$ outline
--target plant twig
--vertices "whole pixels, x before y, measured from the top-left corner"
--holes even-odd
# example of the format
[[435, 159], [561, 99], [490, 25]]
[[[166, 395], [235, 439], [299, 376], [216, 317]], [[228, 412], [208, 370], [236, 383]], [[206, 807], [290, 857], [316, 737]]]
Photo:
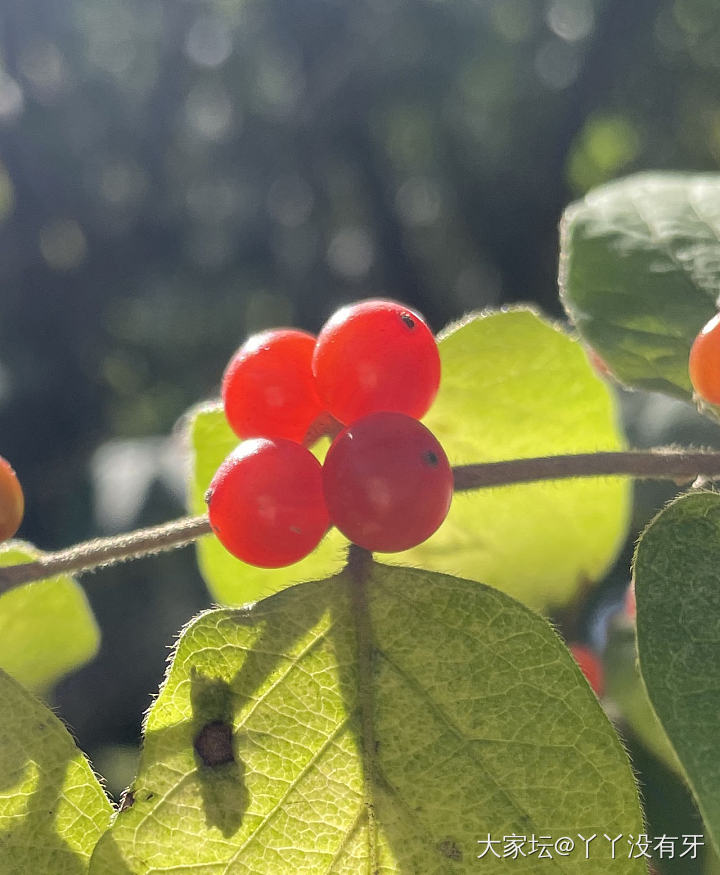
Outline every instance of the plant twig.
[[460, 466], [453, 469], [456, 490], [466, 490], [554, 479], [623, 475], [641, 479], [669, 479], [680, 483], [691, 482], [700, 476], [711, 478], [720, 477], [720, 452], [692, 452], [669, 449], [654, 449], [646, 451], [603, 452], [540, 457]]
[[[585, 453], [522, 459], [458, 466], [453, 469], [456, 490], [463, 491], [547, 480], [604, 476], [626, 476], [649, 479], [668, 479], [681, 483], [690, 482], [699, 477], [720, 478], [720, 452], [691, 452], [668, 449], [655, 449], [644, 451]], [[25, 583], [44, 579], [62, 573], [77, 573], [184, 546], [211, 532], [210, 524], [206, 516], [182, 518], [163, 525], [142, 529], [115, 537], [95, 539], [55, 553], [49, 553], [31, 562], [0, 568], [0, 593]]]
[[211, 532], [210, 523], [205, 515], [178, 519], [162, 525], [141, 529], [114, 537], [100, 538], [78, 544], [70, 548], [45, 555], [31, 562], [0, 568], [0, 593], [22, 584], [51, 577], [63, 573], [75, 573], [145, 556], [190, 544], [198, 538]]

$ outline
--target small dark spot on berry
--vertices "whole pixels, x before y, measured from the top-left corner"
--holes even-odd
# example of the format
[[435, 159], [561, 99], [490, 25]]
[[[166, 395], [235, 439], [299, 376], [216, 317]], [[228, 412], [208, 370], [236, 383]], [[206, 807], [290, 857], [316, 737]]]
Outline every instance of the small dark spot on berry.
[[438, 465], [439, 461], [437, 454], [434, 451], [430, 450], [423, 453], [423, 461], [430, 466], [435, 467]]
[[401, 319], [410, 330], [414, 329], [415, 325], [415, 322], [411, 316], [408, 313], [404, 312], [401, 315]]
[[447, 838], [438, 843], [437, 847], [441, 854], [447, 858], [453, 860], [460, 861], [464, 858], [462, 852], [453, 838]]
[[214, 721], [205, 725], [199, 732], [194, 741], [194, 749], [204, 765], [212, 767], [235, 761], [232, 746], [232, 729], [230, 725], [221, 721]]

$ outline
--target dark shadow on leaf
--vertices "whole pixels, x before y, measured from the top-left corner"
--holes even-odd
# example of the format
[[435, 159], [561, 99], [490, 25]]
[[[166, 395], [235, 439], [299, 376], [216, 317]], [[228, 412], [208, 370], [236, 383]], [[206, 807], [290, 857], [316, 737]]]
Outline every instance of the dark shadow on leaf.
[[[134, 871], [127, 865], [124, 855], [115, 840], [112, 830], [108, 830], [101, 838], [91, 859], [90, 871], [93, 875], [103, 873], [112, 873], [112, 875], [135, 875]], [[95, 859], [100, 859], [102, 863], [95, 865]]]
[[219, 678], [208, 678], [193, 667], [191, 671], [192, 737], [203, 808], [208, 826], [219, 828], [225, 838], [232, 836], [241, 825], [248, 804], [248, 793], [244, 778], [245, 768], [237, 753], [237, 746], [233, 731], [234, 695], [230, 684]]
[[[82, 875], [87, 872], [87, 859], [64, 841], [57, 831], [58, 810], [67, 770], [76, 751], [68, 737], [64, 760], [58, 757], [59, 752], [57, 718], [48, 711], [47, 715], [33, 722], [17, 720], [14, 715], [9, 719], [16, 720], [18, 737], [5, 740], [5, 768], [0, 774], [0, 794], [11, 794], [13, 788], [33, 773], [37, 773], [37, 784], [24, 805], [25, 813], [12, 817], [10, 829], [0, 830], [0, 873], [22, 873], [34, 871], [40, 860], [51, 861], [53, 870], [68, 875]], [[9, 751], [18, 750], [19, 756], [15, 761], [8, 762]], [[8, 728], [4, 725], [0, 730], [0, 738], [9, 734]]]
[[[245, 778], [245, 765], [240, 754], [243, 745], [261, 740], [256, 737], [249, 739], [243, 725], [237, 726], [237, 714], [257, 700], [261, 686], [273, 675], [286, 670], [289, 658], [310, 625], [317, 623], [328, 607], [320, 602], [308, 617], [306, 609], [302, 623], [277, 622], [273, 609], [273, 596], [261, 603], [228, 613], [228, 621], [249, 627], [260, 626], [260, 634], [251, 649], [245, 651], [241, 668], [228, 679], [218, 676], [209, 676], [206, 664], [202, 669], [193, 664], [189, 667], [191, 718], [164, 729], [145, 732], [140, 775], [144, 764], [162, 760], [169, 751], [191, 746], [196, 768], [182, 780], [197, 782], [207, 827], [219, 829], [227, 840], [241, 827], [249, 799]], [[127, 811], [147, 811], [155, 805], [156, 789], [144, 783], [142, 777], [133, 784], [134, 805]], [[100, 844], [99, 863], [109, 868], [123, 852], [110, 831]], [[126, 812], [121, 812], [117, 818], [120, 823]]]

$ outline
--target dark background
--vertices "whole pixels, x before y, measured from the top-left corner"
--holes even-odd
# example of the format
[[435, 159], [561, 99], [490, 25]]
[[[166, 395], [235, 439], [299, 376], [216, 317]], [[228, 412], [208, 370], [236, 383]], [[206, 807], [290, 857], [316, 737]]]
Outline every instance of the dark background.
[[[435, 329], [471, 309], [530, 299], [557, 316], [557, 223], [564, 204], [605, 180], [642, 168], [716, 169], [720, 160], [720, 14], [716, 0], [222, 0], [4, 0], [0, 9], [0, 451], [16, 467], [27, 494], [27, 517], [19, 534], [46, 549], [182, 514], [182, 450], [175, 425], [189, 405], [216, 394], [224, 364], [247, 334], [265, 326], [293, 323], [315, 331], [341, 302], [383, 293], [420, 308]], [[84, 578], [104, 634], [100, 658], [61, 684], [52, 699], [116, 792], [133, 769], [133, 746], [175, 632], [209, 600], [189, 550]]]

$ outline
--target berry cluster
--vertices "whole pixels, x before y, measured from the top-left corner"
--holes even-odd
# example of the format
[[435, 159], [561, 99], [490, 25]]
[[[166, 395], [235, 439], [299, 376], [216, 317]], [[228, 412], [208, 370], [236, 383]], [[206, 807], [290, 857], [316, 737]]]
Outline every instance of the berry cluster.
[[[262, 567], [280, 567], [301, 560], [317, 546], [330, 526], [335, 525], [349, 540], [369, 550], [387, 552], [403, 551], [426, 540], [446, 518], [452, 496], [454, 475], [439, 441], [418, 420], [430, 408], [439, 387], [440, 361], [436, 341], [420, 315], [393, 301], [369, 300], [342, 308], [326, 323], [317, 338], [296, 329], [271, 330], [251, 337], [235, 354], [226, 368], [221, 389], [227, 420], [242, 442], [224, 461], [214, 476], [206, 496], [211, 527], [228, 551], [244, 561]], [[306, 446], [327, 431], [336, 434], [322, 466]]]

